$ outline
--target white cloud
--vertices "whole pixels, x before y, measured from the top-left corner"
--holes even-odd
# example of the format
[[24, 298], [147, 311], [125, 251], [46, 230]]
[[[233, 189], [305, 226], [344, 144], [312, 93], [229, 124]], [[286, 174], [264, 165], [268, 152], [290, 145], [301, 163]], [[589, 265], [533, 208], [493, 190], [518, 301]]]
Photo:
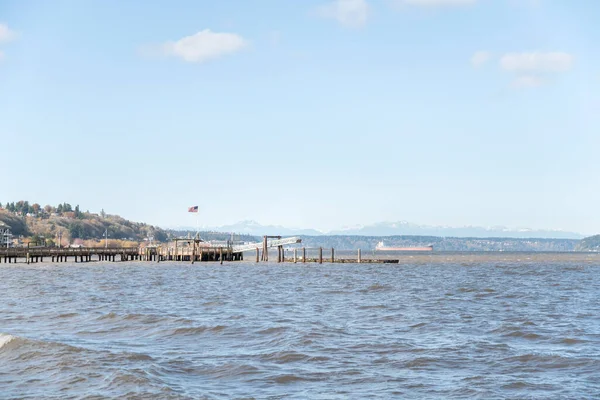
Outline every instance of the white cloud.
[[397, 3], [406, 5], [417, 6], [433, 7], [454, 6], [462, 6], [475, 4], [479, 0], [396, 0]]
[[512, 85], [515, 88], [533, 88], [538, 87], [544, 84], [544, 82], [542, 78], [538, 76], [534, 75], [523, 75], [519, 76], [513, 80]]
[[564, 72], [570, 70], [573, 64], [574, 58], [572, 55], [562, 52], [531, 52], [529, 53], [509, 53], [504, 55], [500, 60], [501, 67], [505, 70], [513, 72]]
[[230, 33], [217, 33], [207, 29], [186, 37], [174, 42], [168, 42], [162, 46], [162, 52], [167, 55], [178, 57], [187, 62], [202, 63], [219, 57], [237, 52], [247, 46], [248, 42], [242, 37], [236, 34]]
[[7, 25], [0, 23], [0, 43], [4, 42], [8, 42], [12, 40], [16, 37], [16, 33], [10, 29], [9, 29]]
[[476, 68], [483, 66], [486, 63], [492, 58], [492, 53], [485, 51], [477, 51], [471, 58], [471, 64]]
[[363, 26], [366, 24], [370, 10], [368, 3], [364, 0], [335, 0], [334, 2], [323, 5], [317, 8], [317, 14], [324, 18], [331, 18], [336, 20], [342, 25], [355, 28]]

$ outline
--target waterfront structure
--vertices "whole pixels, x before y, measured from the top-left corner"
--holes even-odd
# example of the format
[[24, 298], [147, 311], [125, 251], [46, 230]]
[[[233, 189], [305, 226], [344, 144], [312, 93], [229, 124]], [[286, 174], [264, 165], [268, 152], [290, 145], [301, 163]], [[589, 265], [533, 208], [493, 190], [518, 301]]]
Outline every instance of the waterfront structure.
[[0, 248], [7, 248], [12, 247], [12, 235], [9, 226], [2, 222], [0, 222]]

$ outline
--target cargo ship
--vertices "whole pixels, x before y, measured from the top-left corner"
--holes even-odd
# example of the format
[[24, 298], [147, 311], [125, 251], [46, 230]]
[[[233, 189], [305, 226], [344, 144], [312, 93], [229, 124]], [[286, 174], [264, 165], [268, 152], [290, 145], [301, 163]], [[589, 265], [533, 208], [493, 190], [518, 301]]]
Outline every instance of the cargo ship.
[[385, 246], [383, 241], [382, 241], [377, 244], [377, 245], [375, 249], [377, 251], [416, 251], [418, 252], [433, 251], [433, 247], [432, 245], [416, 247], [391, 247]]

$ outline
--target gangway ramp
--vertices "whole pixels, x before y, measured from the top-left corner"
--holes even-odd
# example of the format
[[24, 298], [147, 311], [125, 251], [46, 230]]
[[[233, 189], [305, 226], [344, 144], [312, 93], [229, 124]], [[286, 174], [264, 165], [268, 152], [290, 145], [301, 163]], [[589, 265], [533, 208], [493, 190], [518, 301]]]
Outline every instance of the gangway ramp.
[[[274, 248], [285, 245], [301, 243], [301, 239], [298, 237], [288, 237], [290, 238], [272, 239], [267, 239], [266, 248]], [[264, 249], [264, 242], [258, 242], [256, 243], [247, 244], [241, 245], [236, 245], [232, 247], [233, 252], [244, 252], [256, 250], [257, 248]]]

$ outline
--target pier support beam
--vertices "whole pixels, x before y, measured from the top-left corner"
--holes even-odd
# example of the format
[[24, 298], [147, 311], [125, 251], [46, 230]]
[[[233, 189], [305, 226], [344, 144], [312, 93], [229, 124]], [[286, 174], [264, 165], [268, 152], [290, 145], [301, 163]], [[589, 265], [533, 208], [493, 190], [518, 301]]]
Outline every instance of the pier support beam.
[[319, 264], [322, 264], [323, 260], [323, 249], [321, 246], [319, 249]]

